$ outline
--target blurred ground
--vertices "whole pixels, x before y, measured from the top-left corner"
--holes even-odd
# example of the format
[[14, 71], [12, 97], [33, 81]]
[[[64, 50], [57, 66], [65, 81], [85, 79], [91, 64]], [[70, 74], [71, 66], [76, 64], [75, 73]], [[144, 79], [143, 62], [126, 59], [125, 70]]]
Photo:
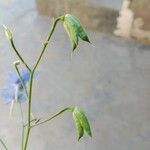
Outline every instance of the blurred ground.
[[[150, 46], [143, 45], [135, 42], [115, 37], [98, 32], [87, 31], [94, 47], [86, 43], [81, 43], [75, 53], [71, 55], [71, 49], [69, 40], [63, 28], [62, 24], [59, 24], [51, 42], [38, 69], [40, 76], [35, 79], [34, 86], [33, 107], [32, 112], [36, 115], [42, 116], [57, 112], [59, 109], [69, 105], [78, 105], [86, 111], [90, 121], [93, 132], [93, 138], [84, 137], [79, 143], [75, 134], [75, 130], [71, 115], [67, 113], [52, 122], [33, 130], [30, 139], [29, 150], [78, 150], [150, 150], [150, 100], [149, 102], [150, 95], [149, 88], [150, 90]], [[34, 1], [16, 0], [7, 1], [0, 0], [0, 23], [8, 25], [13, 31], [15, 38], [16, 44], [25, 58], [32, 66], [41, 46], [41, 42], [43, 42], [51, 24], [51, 18], [38, 15]], [[13, 117], [9, 120], [8, 118], [9, 112], [9, 106], [3, 104], [2, 99], [0, 102], [0, 135], [6, 142], [11, 150], [19, 150], [20, 132], [20, 119], [18, 108], [15, 108]], [[12, 68], [12, 62], [16, 59], [4, 35], [2, 27], [0, 27], [0, 88], [2, 89], [5, 81], [7, 72]]]

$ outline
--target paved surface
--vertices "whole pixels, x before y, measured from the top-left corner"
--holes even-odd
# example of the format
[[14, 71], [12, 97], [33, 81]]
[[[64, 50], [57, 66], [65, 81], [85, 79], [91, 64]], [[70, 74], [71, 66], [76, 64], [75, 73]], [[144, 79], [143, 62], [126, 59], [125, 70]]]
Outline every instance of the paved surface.
[[[63, 29], [61, 23], [57, 29], [40, 65], [38, 69], [40, 76], [35, 79], [34, 86], [33, 107], [32, 112], [39, 116], [51, 114], [68, 105], [78, 105], [87, 112], [93, 132], [93, 138], [85, 137], [78, 143], [71, 115], [67, 113], [52, 122], [33, 130], [31, 136], [29, 146], [29, 150], [78, 150], [150, 150], [150, 91], [150, 46], [143, 45], [133, 42], [99, 33], [88, 31], [89, 35], [94, 47], [85, 43], [80, 44], [75, 53], [71, 55], [71, 48], [68, 38]], [[36, 10], [34, 2], [28, 2], [24, 0], [17, 2], [17, 0], [13, 0], [9, 2], [0, 0], [0, 18], [1, 22], [10, 26], [14, 32], [16, 44], [25, 58], [32, 66], [41, 45], [40, 42], [44, 41], [47, 32], [51, 23], [50, 18], [39, 16]], [[14, 111], [13, 117], [9, 120], [8, 118], [9, 112], [9, 106], [3, 104], [2, 99], [0, 102], [0, 135], [8, 144], [10, 150], [20, 150], [19, 144], [20, 138], [19, 130], [20, 128], [20, 118], [17, 106]], [[2, 28], [0, 28], [0, 88], [2, 89], [5, 81], [7, 72], [12, 68], [12, 63], [16, 58], [4, 36]]]

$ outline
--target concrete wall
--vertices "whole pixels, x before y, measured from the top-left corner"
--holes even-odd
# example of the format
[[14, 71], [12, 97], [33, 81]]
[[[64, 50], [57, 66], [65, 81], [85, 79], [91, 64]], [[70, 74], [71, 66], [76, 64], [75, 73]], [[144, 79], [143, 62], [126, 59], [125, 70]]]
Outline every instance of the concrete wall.
[[[93, 0], [59, 0], [36, 0], [37, 6], [37, 7], [39, 14], [55, 17], [59, 16], [63, 14], [70, 13], [74, 15], [78, 18], [79, 18], [81, 22], [86, 28], [94, 30], [112, 34], [114, 33], [117, 35], [128, 38], [132, 38], [145, 43], [150, 43], [150, 23], [149, 19], [150, 5], [150, 0], [115, 0]], [[123, 1], [122, 6], [121, 3], [122, 1]], [[119, 6], [120, 8], [120, 13], [119, 10]]]
[[37, 0], [37, 7], [40, 14], [52, 16], [56, 17], [63, 14], [68, 13], [70, 13], [74, 15], [78, 18], [80, 19], [81, 23], [85, 25], [85, 27], [89, 28], [89, 29], [101, 31], [109, 33], [112, 33], [116, 26], [116, 18], [118, 15], [118, 11], [110, 8], [104, 7], [98, 4], [101, 2], [99, 2], [95, 3], [90, 0], [74, 0], [76, 1], [68, 0]]
[[134, 13], [134, 17], [132, 31], [132, 36], [137, 39], [140, 40], [141, 40], [147, 43], [150, 43], [150, 0], [132, 0], [130, 7], [131, 9]]
[[119, 13], [119, 17], [117, 19], [117, 28], [114, 32], [115, 34], [120, 36], [129, 38], [133, 38], [139, 41], [141, 41], [147, 44], [150, 44], [150, 19], [149, 15], [150, 11], [150, 1], [148, 0], [124, 0], [122, 7]]
[[121, 8], [123, 0], [86, 0], [88, 1], [92, 2], [91, 3], [100, 5], [106, 7], [118, 10]]
[[132, 11], [133, 9], [134, 15], [135, 13], [135, 18], [140, 18], [138, 17], [142, 18], [143, 22], [144, 20], [144, 24], [142, 28], [145, 30], [150, 30], [150, 0], [132, 0], [130, 7]]

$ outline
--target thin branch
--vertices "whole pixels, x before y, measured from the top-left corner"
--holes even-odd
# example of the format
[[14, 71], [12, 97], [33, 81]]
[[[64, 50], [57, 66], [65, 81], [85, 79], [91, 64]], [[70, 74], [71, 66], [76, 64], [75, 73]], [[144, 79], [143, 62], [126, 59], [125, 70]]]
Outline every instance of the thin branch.
[[27, 149], [27, 146], [30, 133], [31, 125], [31, 104], [32, 92], [33, 78], [33, 73], [31, 70], [30, 74], [29, 89], [29, 94], [28, 105], [27, 110], [28, 108], [28, 119], [27, 132], [25, 140], [24, 149], [25, 150]]
[[[45, 43], [44, 44], [41, 52], [38, 57], [34, 66], [32, 70], [30, 70], [30, 69], [23, 60], [19, 55], [17, 55], [21, 58], [19, 59], [22, 59], [22, 63], [23, 61], [24, 63], [30, 72], [30, 76], [29, 87], [28, 106], [28, 118], [27, 131], [27, 135], [26, 133], [24, 148], [22, 149], [26, 150], [27, 149], [28, 141], [30, 133], [31, 127], [31, 106], [32, 92], [33, 80], [33, 76], [36, 69], [44, 53], [50, 39], [53, 33], [55, 28], [58, 21], [62, 19], [61, 18], [57, 18], [54, 22], [50, 32], [49, 33]], [[17, 50], [16, 53], [18, 52]]]
[[12, 47], [17, 55], [21, 61], [26, 67], [29, 71], [30, 73], [31, 71], [31, 69], [30, 68], [24, 60], [16, 48], [14, 43], [13, 39], [10, 40]]
[[21, 148], [23, 150], [24, 142], [24, 133], [25, 129], [24, 116], [23, 109], [21, 103], [19, 103], [20, 107], [21, 116], [22, 120], [22, 135]]
[[0, 139], [0, 142], [3, 146], [5, 150], [9, 150], [8, 149], [6, 145], [2, 139]]
[[18, 76], [23, 87], [25, 91], [26, 97], [28, 100], [28, 93], [26, 88], [24, 84], [19, 70], [17, 65], [15, 64], [14, 64], [16, 72], [17, 72]]
[[69, 107], [67, 108], [66, 108], [60, 111], [52, 116], [51, 116], [46, 119], [44, 119], [44, 120], [37, 123], [31, 126], [31, 128], [32, 128], [45, 123], [55, 118], [61, 114], [67, 111], [71, 111], [71, 108]]
[[[41, 119], [40, 118], [38, 119], [34, 118], [36, 119], [33, 119], [29, 122], [32, 123], [38, 123]], [[25, 127], [29, 124], [25, 124], [24, 127]]]
[[57, 18], [57, 19], [53, 21], [53, 24], [49, 33], [48, 34], [48, 35], [43, 45], [42, 51], [41, 52], [37, 59], [37, 60], [33, 69], [33, 73], [34, 72], [38, 65], [45, 51], [48, 44], [55, 29], [56, 25], [59, 20], [61, 20], [61, 17]]

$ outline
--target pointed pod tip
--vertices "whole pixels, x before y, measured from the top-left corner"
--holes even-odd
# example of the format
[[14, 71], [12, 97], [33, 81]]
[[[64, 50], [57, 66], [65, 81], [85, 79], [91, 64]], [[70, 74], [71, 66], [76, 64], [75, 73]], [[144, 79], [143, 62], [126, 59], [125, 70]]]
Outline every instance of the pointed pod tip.
[[72, 51], [74, 52], [77, 47], [77, 44], [74, 44], [72, 47]]
[[88, 36], [84, 36], [86, 37], [82, 37], [82, 41], [83, 40], [91, 44], [90, 40], [89, 40]]
[[89, 39], [88, 37], [87, 42], [91, 44], [92, 44], [90, 40]]
[[91, 130], [88, 134], [92, 139], [92, 133]]
[[74, 52], [76, 48], [73, 48], [72, 51]]
[[79, 136], [81, 137], [78, 137], [78, 141], [80, 141], [83, 136]]

